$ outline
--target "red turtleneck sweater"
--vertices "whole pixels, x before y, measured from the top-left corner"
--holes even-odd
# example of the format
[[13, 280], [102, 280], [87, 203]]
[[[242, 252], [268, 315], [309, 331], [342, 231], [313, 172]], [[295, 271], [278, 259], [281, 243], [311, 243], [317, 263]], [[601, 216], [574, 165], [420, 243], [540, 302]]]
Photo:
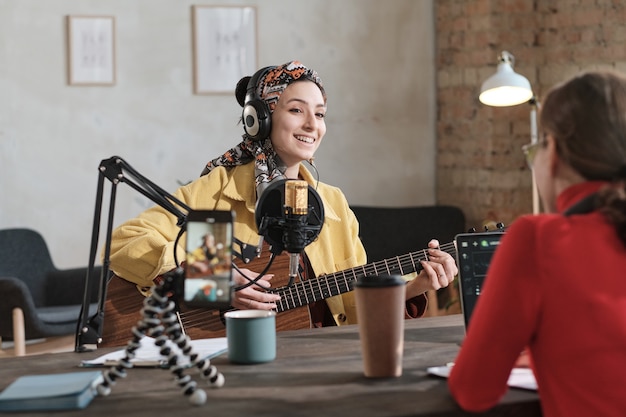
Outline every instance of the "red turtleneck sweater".
[[[623, 416], [626, 411], [626, 294], [626, 248], [618, 238], [614, 229], [599, 212], [566, 216], [559, 214], [545, 214], [534, 216], [522, 216], [511, 225], [494, 255], [472, 318], [472, 322], [448, 381], [451, 393], [460, 406], [469, 411], [483, 411], [495, 406], [507, 389], [507, 379], [520, 352], [527, 346], [531, 354], [544, 416]], [[560, 213], [604, 185], [597, 182], [588, 182], [571, 186], [558, 197], [557, 204]]]

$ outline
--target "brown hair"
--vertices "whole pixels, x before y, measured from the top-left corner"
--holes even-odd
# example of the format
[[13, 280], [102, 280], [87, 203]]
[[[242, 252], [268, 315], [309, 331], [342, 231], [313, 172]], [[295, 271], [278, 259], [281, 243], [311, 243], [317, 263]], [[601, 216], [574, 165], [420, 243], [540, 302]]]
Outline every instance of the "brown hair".
[[596, 200], [596, 208], [605, 214], [615, 226], [622, 241], [626, 244], [626, 76], [616, 72], [606, 71], [595, 71], [582, 74], [552, 88], [549, 92], [542, 106], [540, 118], [540, 125], [544, 131], [554, 136], [559, 156], [581, 175], [588, 180], [610, 181], [610, 185], [600, 191]]

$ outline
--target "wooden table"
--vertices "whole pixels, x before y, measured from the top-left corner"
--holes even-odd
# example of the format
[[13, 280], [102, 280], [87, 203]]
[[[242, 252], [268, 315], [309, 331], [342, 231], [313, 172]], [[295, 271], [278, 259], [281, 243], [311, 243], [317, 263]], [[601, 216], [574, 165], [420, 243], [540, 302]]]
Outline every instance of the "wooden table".
[[[395, 379], [371, 380], [363, 377], [357, 326], [350, 326], [279, 332], [277, 343], [277, 359], [270, 363], [255, 365], [232, 365], [224, 354], [211, 361], [226, 378], [225, 386], [219, 389], [207, 389], [208, 399], [206, 404], [200, 407], [192, 406], [177, 388], [169, 371], [161, 369], [138, 368], [130, 369], [127, 378], [119, 380], [108, 397], [98, 397], [83, 411], [67, 413], [69, 415], [110, 416], [201, 416], [205, 417], [250, 416], [459, 416], [468, 415], [458, 408], [448, 393], [446, 380], [427, 375], [425, 369], [430, 366], [441, 365], [454, 360], [464, 334], [461, 315], [406, 320], [404, 361], [402, 377]], [[58, 373], [76, 371], [80, 361], [95, 358], [114, 349], [109, 348], [87, 353], [60, 353], [5, 359], [0, 359], [0, 390], [4, 388], [17, 377], [26, 374]], [[541, 416], [538, 394], [533, 392], [511, 389], [502, 400], [500, 405], [485, 415], [494, 416]], [[47, 416], [51, 413], [19, 413], [20, 416]], [[193, 372], [194, 378], [204, 387], [203, 381]]]

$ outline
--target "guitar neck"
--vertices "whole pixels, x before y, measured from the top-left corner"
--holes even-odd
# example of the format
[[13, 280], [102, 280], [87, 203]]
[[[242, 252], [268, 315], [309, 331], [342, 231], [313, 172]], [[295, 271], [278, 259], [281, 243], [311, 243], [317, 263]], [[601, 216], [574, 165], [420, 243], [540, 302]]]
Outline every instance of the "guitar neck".
[[[371, 263], [361, 266], [298, 282], [286, 287], [279, 288], [271, 291], [282, 297], [277, 303], [277, 312], [281, 312], [296, 308], [353, 290], [355, 283], [360, 277], [382, 275], [392, 275], [396, 274], [403, 275], [421, 271], [422, 267], [421, 262], [429, 259], [427, 248], [422, 250]], [[456, 249], [454, 241], [440, 246], [440, 249], [456, 258]]]

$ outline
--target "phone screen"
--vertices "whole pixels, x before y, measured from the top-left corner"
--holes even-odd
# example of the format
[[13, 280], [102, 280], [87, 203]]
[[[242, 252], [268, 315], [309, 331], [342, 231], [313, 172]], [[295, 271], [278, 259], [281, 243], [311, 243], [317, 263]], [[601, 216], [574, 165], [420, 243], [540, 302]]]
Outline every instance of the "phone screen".
[[232, 247], [234, 214], [229, 211], [192, 211], [187, 215], [186, 232], [186, 256], [183, 298], [184, 303], [193, 307], [224, 308], [230, 306], [233, 287], [232, 278]]

